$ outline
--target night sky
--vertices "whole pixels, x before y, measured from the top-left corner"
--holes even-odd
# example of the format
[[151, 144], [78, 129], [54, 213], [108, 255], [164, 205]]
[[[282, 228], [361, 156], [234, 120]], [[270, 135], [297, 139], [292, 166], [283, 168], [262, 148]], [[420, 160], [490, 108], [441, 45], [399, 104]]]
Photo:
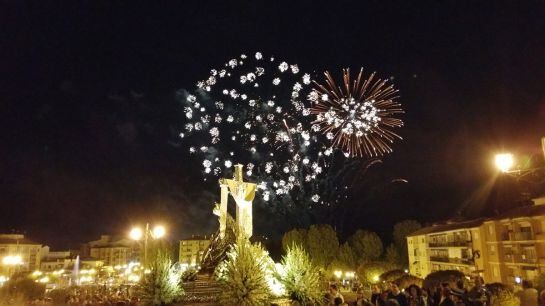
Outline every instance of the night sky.
[[[36, 240], [58, 247], [76, 246], [106, 232], [125, 233], [133, 224], [162, 221], [168, 223], [172, 239], [214, 231], [217, 223], [211, 212], [213, 201], [220, 199], [217, 184], [202, 182], [200, 159], [190, 157], [177, 138], [183, 122], [182, 105], [174, 98], [178, 89], [193, 89], [196, 81], [207, 77], [209, 70], [242, 53], [262, 52], [276, 55], [316, 73], [348, 67], [377, 71], [381, 76], [391, 76], [400, 91], [406, 126], [399, 131], [405, 140], [394, 145], [394, 152], [372, 169], [370, 187], [359, 188], [338, 214], [332, 213], [337, 225], [342, 224], [342, 234], [349, 234], [356, 228], [372, 229], [389, 239], [392, 223], [411, 217], [425, 223], [449, 218], [469, 205], [478, 212], [494, 173], [491, 161], [494, 153], [506, 149], [529, 156], [540, 154], [540, 137], [545, 135], [545, 5], [544, 1], [397, 1], [389, 5], [378, 1], [328, 2], [304, 1], [253, 1], [238, 5], [229, 1], [149, 1], [145, 4], [129, 1], [28, 1], [0, 0], [0, 95], [0, 231], [21, 230]], [[259, 222], [268, 216], [256, 216], [257, 233], [272, 236], [280, 234]], [[406, 179], [408, 184], [388, 183], [396, 177]]]

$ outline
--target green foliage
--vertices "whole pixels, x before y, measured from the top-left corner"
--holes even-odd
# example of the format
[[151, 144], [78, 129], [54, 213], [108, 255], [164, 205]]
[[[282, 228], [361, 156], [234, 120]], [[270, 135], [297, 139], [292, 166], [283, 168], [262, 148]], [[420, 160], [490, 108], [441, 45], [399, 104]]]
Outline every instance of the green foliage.
[[277, 272], [276, 276], [279, 282], [282, 283], [289, 297], [293, 300], [298, 302], [302, 305], [320, 305], [322, 301], [322, 293], [320, 289], [320, 273], [318, 268], [313, 263], [304, 249], [297, 245], [294, 245], [286, 251], [288, 252], [283, 258], [281, 263], [283, 267], [283, 271]]
[[490, 294], [490, 306], [519, 306], [521, 301], [517, 298], [513, 292], [512, 288], [511, 288], [506, 285], [499, 283], [493, 283], [486, 285], [486, 287]]
[[259, 244], [251, 244], [247, 238], [240, 236], [227, 254], [227, 258], [222, 264], [217, 267], [216, 275], [222, 286], [221, 305], [243, 305], [241, 306], [266, 305], [270, 300], [271, 296], [271, 292], [267, 282], [267, 273], [273, 269], [273, 263], [265, 249]]
[[407, 288], [411, 285], [417, 285], [418, 287], [422, 287], [423, 281], [423, 279], [419, 278], [419, 277], [407, 274], [404, 275], [394, 280], [394, 282], [398, 285], [400, 289], [405, 289]]
[[332, 268], [336, 270], [338, 269], [345, 270], [354, 270], [357, 262], [357, 258], [355, 253], [347, 242], [344, 242], [339, 248], [336, 259], [332, 265]]
[[398, 248], [393, 244], [391, 244], [386, 248], [385, 255], [385, 260], [393, 266], [398, 268], [402, 266], [402, 261], [399, 252]]
[[369, 261], [362, 264], [357, 268], [356, 272], [359, 278], [364, 285], [369, 285], [378, 283], [380, 280], [380, 275], [391, 269], [388, 263], [380, 261]]
[[350, 244], [356, 255], [360, 264], [369, 261], [377, 260], [381, 255], [383, 251], [383, 246], [382, 242], [380, 238], [376, 233], [368, 231], [362, 230], [357, 230], [349, 239]]
[[394, 243], [399, 253], [401, 260], [401, 265], [407, 266], [408, 264], [407, 242], [406, 237], [410, 234], [420, 229], [422, 224], [414, 220], [405, 220], [400, 222], [399, 222], [394, 225], [393, 234]]
[[284, 234], [282, 238], [282, 247], [284, 251], [287, 251], [291, 246], [296, 245], [306, 248], [307, 230], [305, 229], [292, 229]]
[[307, 234], [307, 250], [314, 263], [324, 270], [336, 257], [339, 246], [337, 234], [331, 226], [326, 224], [311, 225]]
[[0, 291], [0, 298], [4, 300], [32, 300], [40, 298], [44, 296], [45, 290], [45, 285], [38, 283], [31, 279], [27, 277], [23, 276], [13, 276], [9, 281], [4, 284]]
[[434, 288], [438, 286], [442, 283], [445, 282], [449, 283], [453, 288], [458, 280], [466, 281], [464, 273], [457, 270], [442, 270], [440, 271], [436, 271], [428, 274], [424, 280], [423, 284], [423, 288]]
[[141, 282], [137, 288], [138, 295], [140, 296], [144, 305], [163, 305], [173, 303], [183, 295], [183, 290], [181, 286], [182, 273], [173, 265], [168, 252], [158, 251], [153, 258], [149, 267], [151, 271], [149, 274], [145, 274]]
[[406, 274], [403, 270], [397, 269], [392, 269], [394, 270], [389, 270], [385, 272], [380, 275], [380, 281], [383, 282], [392, 282], [398, 279]]

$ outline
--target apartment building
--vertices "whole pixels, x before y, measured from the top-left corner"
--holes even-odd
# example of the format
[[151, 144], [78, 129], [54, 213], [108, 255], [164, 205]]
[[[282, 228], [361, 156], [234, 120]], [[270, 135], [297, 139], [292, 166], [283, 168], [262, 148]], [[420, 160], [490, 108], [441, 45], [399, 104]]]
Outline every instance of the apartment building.
[[[24, 272], [33, 271], [39, 268], [41, 258], [40, 254], [42, 245], [41, 244], [28, 239], [23, 234], [0, 234], [0, 274], [6, 275], [10, 275], [16, 272]], [[14, 258], [16, 256], [17, 260], [10, 260], [10, 258]]]
[[179, 255], [179, 261], [182, 266], [190, 266], [194, 267], [199, 265], [201, 261], [205, 251], [210, 244], [210, 236], [204, 236], [192, 235], [191, 238], [180, 240]]
[[108, 235], [102, 235], [100, 239], [89, 242], [82, 248], [83, 250], [82, 254], [84, 258], [90, 257], [102, 261], [107, 266], [115, 266], [119, 265], [122, 266], [127, 264], [131, 261], [138, 261], [139, 247], [136, 242], [127, 238], [118, 238]]
[[480, 275], [488, 282], [500, 282], [508, 284], [516, 284], [525, 279], [532, 280], [540, 273], [545, 273], [545, 206], [541, 200], [536, 200], [532, 206], [519, 207], [492, 218], [439, 224], [421, 229], [407, 237], [410, 273], [423, 278], [431, 272], [442, 270], [458, 270], [468, 275]]

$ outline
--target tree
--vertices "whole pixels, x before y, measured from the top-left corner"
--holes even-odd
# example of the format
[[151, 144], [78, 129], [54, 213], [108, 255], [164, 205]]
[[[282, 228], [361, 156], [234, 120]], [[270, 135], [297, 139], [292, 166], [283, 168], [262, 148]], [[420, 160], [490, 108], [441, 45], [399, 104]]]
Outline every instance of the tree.
[[282, 247], [284, 251], [286, 251], [291, 247], [294, 245], [298, 245], [305, 249], [306, 249], [306, 245], [307, 231], [306, 229], [292, 229], [284, 234], [282, 238]]
[[389, 267], [388, 263], [380, 261], [367, 261], [359, 266], [356, 271], [357, 274], [362, 283], [366, 285], [377, 284], [380, 280], [380, 275], [389, 270]]
[[354, 252], [348, 242], [344, 242], [339, 248], [335, 262], [334, 268], [336, 269], [349, 270], [354, 270], [356, 266], [357, 260], [356, 256]]
[[307, 250], [314, 263], [324, 270], [335, 258], [339, 247], [339, 243], [336, 232], [330, 225], [325, 224], [311, 225], [307, 235]]
[[12, 277], [1, 289], [0, 299], [4, 299], [8, 300], [12, 299], [31, 300], [43, 297], [45, 292], [45, 285], [38, 283], [31, 279], [25, 276], [20, 275]]
[[297, 245], [295, 245], [288, 249], [286, 254], [281, 261], [282, 267], [281, 271], [277, 271], [276, 276], [278, 280], [284, 287], [287, 294], [293, 301], [297, 301], [302, 305], [321, 305], [322, 293], [320, 289], [320, 273], [318, 267], [313, 264], [308, 254], [304, 249]]
[[163, 305], [173, 303], [183, 295], [183, 290], [181, 286], [182, 274], [172, 263], [171, 259], [167, 252], [158, 251], [155, 255], [150, 264], [150, 274], [145, 274], [140, 284], [138, 285], [137, 290], [145, 306], [146, 305]]
[[422, 224], [414, 220], [405, 220], [395, 224], [393, 230], [393, 235], [394, 243], [396, 246], [400, 255], [402, 265], [407, 266], [408, 264], [407, 236], [420, 229]]
[[254, 305], [265, 305], [269, 303], [272, 294], [269, 286], [267, 282], [267, 275], [273, 268], [274, 263], [270, 258], [266, 250], [259, 244], [251, 244], [248, 238], [240, 236], [227, 254], [227, 259], [219, 265], [216, 270], [216, 275], [222, 287], [222, 293], [220, 297], [221, 305], [243, 305], [247, 306]]
[[394, 244], [390, 244], [386, 249], [385, 253], [385, 257], [386, 261], [390, 263], [393, 267], [398, 267], [402, 266], [401, 259], [398, 249]]
[[458, 281], [465, 281], [465, 274], [457, 270], [439, 270], [441, 271], [436, 271], [429, 274], [425, 277], [423, 284], [423, 288], [430, 289], [435, 288], [445, 282], [449, 283], [451, 287], [454, 287]]
[[368, 231], [362, 230], [357, 230], [349, 239], [350, 244], [356, 255], [360, 264], [369, 261], [377, 260], [381, 255], [383, 251], [383, 246], [382, 242], [380, 238], [376, 233]]
[[490, 305], [495, 306], [519, 306], [520, 302], [519, 298], [515, 296], [512, 289], [508, 286], [501, 283], [493, 283], [485, 285], [490, 295]]
[[394, 270], [389, 270], [380, 275], [379, 279], [380, 279], [381, 282], [385, 282], [387, 283], [392, 282], [398, 279], [406, 274], [403, 270], [397, 269], [392, 269]]

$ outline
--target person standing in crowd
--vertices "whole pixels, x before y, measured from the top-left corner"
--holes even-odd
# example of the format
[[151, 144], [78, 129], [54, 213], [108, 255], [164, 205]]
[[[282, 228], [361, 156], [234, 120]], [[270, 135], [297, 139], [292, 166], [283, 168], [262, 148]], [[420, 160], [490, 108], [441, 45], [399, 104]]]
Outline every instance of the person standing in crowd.
[[521, 305], [526, 306], [538, 306], [538, 292], [533, 286], [532, 282], [528, 280], [523, 280], [522, 283], [523, 290], [520, 291], [516, 293], [517, 297], [520, 299]]
[[377, 286], [376, 284], [372, 286], [371, 303], [374, 305], [376, 305], [377, 301], [380, 297], [381, 293], [381, 289], [378, 284]]
[[388, 297], [390, 299], [394, 299], [398, 302], [400, 306], [408, 306], [408, 303], [407, 298], [400, 290], [397, 284], [393, 282], [391, 284], [390, 282], [390, 287], [391, 291]]
[[406, 292], [408, 292], [408, 305], [413, 306], [426, 306], [426, 303], [422, 295], [422, 291], [417, 285], [413, 284], [406, 289]]
[[458, 306], [464, 306], [466, 305], [464, 300], [465, 294], [465, 292], [457, 287], [458, 288], [455, 288], [451, 289], [451, 293], [452, 299], [455, 305]]
[[441, 284], [441, 297], [438, 305], [441, 306], [455, 306], [455, 304], [451, 297], [451, 291], [449, 283], [445, 283], [447, 282]]
[[390, 293], [390, 290], [382, 290], [374, 305], [377, 306], [387, 306]]
[[336, 298], [340, 298], [344, 304], [344, 298], [340, 292], [337, 285], [333, 283], [333, 284], [330, 285], [329, 290], [330, 295], [331, 293], [331, 297], [334, 301], [335, 299]]

